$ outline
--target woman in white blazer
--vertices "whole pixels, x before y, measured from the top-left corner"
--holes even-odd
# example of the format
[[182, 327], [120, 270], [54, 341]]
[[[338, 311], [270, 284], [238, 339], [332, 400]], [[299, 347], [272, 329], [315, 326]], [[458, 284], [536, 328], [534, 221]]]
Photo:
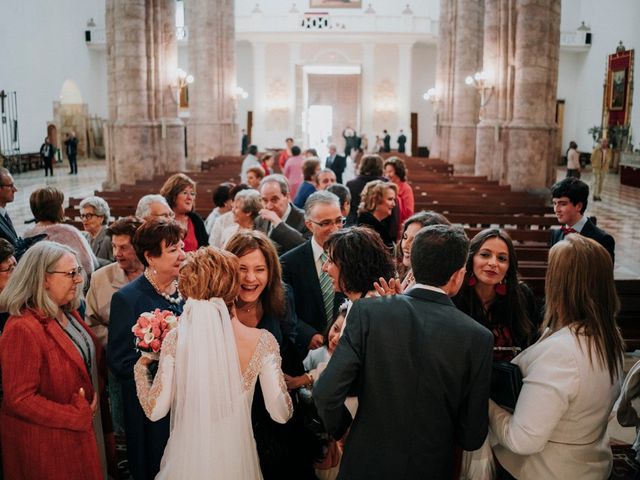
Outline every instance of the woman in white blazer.
[[615, 321], [620, 304], [615, 289], [611, 256], [597, 242], [574, 233], [550, 249], [545, 289], [546, 309], [542, 337], [513, 360], [521, 369], [525, 381], [513, 414], [491, 401], [489, 407], [492, 442], [497, 460], [510, 474], [519, 479], [607, 479], [611, 470], [612, 456], [606, 433], [609, 414], [619, 393], [622, 370], [623, 342]]

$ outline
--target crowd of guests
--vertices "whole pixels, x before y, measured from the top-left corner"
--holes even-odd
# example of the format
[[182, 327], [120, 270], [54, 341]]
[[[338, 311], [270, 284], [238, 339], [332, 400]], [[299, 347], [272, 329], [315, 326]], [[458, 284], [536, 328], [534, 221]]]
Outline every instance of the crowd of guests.
[[[438, 212], [416, 212], [404, 160], [365, 154], [345, 186], [341, 161], [322, 162], [310, 151], [305, 158], [293, 141], [284, 155], [259, 158], [257, 148], [249, 145], [239, 184], [224, 182], [213, 192], [214, 209], [204, 221], [195, 211], [196, 183], [185, 174], [173, 174], [156, 194], [141, 197], [135, 215], [111, 221], [109, 205], [101, 197], [88, 197], [79, 204], [83, 232], [64, 222], [64, 193], [51, 186], [33, 191], [29, 203], [37, 224], [24, 235], [46, 234], [16, 261], [17, 240], [0, 238], [0, 361], [3, 399], [0, 414], [0, 437], [4, 478], [117, 478], [114, 434], [126, 436], [128, 465], [133, 478], [337, 478], [452, 478], [461, 469], [460, 452], [492, 448], [500, 478], [606, 478], [613, 462], [606, 435], [607, 421], [621, 385], [623, 343], [614, 320], [619, 307], [613, 279], [614, 240], [584, 216], [590, 189], [577, 178], [568, 178], [551, 187], [554, 209], [563, 229], [554, 230], [546, 279], [544, 308], [519, 276], [516, 249], [506, 231], [490, 227], [470, 239]], [[159, 362], [139, 354], [131, 330], [141, 313], [164, 309], [182, 318], [176, 331], [165, 339]], [[518, 365], [525, 381], [513, 412], [489, 399], [492, 362], [508, 360]], [[16, 192], [9, 172], [0, 169], [2, 187], [11, 184], [11, 199], [0, 191], [1, 215]]]

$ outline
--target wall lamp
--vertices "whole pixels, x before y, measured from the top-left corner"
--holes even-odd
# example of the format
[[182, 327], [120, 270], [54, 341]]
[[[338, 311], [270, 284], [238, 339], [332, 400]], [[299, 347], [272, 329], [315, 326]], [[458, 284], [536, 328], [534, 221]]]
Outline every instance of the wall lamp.
[[472, 76], [467, 76], [465, 80], [466, 84], [475, 88], [480, 94], [481, 103], [481, 107], [483, 107], [487, 104], [490, 99], [494, 89], [494, 86], [489, 84], [487, 74], [483, 71], [481, 72], [477, 72]]

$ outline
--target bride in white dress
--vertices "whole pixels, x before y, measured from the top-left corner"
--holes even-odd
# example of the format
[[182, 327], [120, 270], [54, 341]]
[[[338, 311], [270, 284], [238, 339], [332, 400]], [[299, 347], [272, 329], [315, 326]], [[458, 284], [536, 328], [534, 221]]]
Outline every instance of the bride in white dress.
[[266, 408], [274, 421], [285, 424], [292, 415], [292, 404], [284, 381], [278, 344], [268, 331], [248, 328], [230, 315], [227, 307], [237, 295], [239, 285], [238, 262], [234, 255], [208, 246], [190, 254], [180, 272], [179, 291], [188, 298], [177, 328], [169, 332], [163, 343], [157, 374], [153, 380], [148, 368], [152, 360], [141, 356], [134, 369], [138, 397], [146, 416], [153, 421], [161, 418], [171, 410], [171, 432], [156, 479], [201, 479], [250, 480], [262, 478], [251, 423], [251, 404], [256, 382], [259, 376]]

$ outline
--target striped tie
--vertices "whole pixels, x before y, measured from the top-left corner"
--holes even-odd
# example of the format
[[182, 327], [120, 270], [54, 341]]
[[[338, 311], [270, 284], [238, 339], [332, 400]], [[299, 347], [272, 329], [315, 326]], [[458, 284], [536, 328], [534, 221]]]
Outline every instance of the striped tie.
[[[331, 322], [333, 319], [334, 293], [331, 279], [329, 275], [325, 272], [321, 271], [319, 278], [325, 310], [327, 323]], [[320, 259], [323, 265], [327, 260], [327, 255], [323, 252], [320, 257]]]

